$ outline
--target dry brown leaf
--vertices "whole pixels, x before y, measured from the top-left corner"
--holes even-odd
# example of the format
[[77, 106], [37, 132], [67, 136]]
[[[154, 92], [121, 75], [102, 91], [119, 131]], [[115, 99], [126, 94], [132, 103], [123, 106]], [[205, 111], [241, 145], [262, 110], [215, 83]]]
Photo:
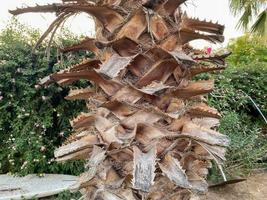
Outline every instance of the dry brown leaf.
[[84, 137], [79, 140], [73, 142], [69, 144], [63, 146], [55, 150], [54, 154], [56, 158], [60, 158], [59, 159], [70, 154], [75, 153], [79, 151], [82, 151], [88, 148], [92, 148], [95, 144], [99, 144], [99, 140], [98, 140], [97, 136], [93, 135], [89, 135], [85, 137]]
[[199, 103], [201, 104], [198, 104], [190, 108], [188, 111], [189, 114], [194, 117], [207, 117], [220, 119], [221, 117], [220, 113], [217, 110], [217, 109], [209, 107], [208, 105], [204, 103]]
[[154, 14], [150, 19], [150, 27], [152, 32], [154, 36], [157, 40], [161, 40], [165, 38], [170, 33], [165, 21], [164, 20], [160, 15], [156, 14]]
[[84, 88], [86, 89], [82, 89], [70, 90], [70, 91], [68, 95], [68, 96], [65, 97], [65, 99], [70, 100], [87, 100], [94, 95], [95, 92], [94, 91], [92, 88]]
[[162, 60], [154, 64], [148, 72], [138, 81], [137, 85], [140, 87], [142, 87], [150, 84], [154, 81], [159, 81], [164, 83], [170, 76], [173, 72], [177, 65], [176, 61], [175, 61], [171, 59], [167, 60]]
[[187, 176], [185, 172], [182, 168], [178, 160], [172, 157], [171, 155], [167, 154], [164, 159], [161, 163], [159, 163], [160, 168], [165, 175], [166, 176], [178, 186], [183, 188], [190, 189], [191, 187], [191, 185], [188, 180]]
[[98, 71], [100, 73], [105, 75], [110, 78], [114, 78], [118, 76], [121, 71], [127, 67], [134, 58], [135, 57], [122, 57], [117, 54], [113, 54], [111, 58], [106, 61], [101, 67]]
[[198, 141], [200, 141], [211, 145], [215, 145], [225, 147], [229, 146], [230, 141], [228, 137], [213, 130], [198, 126], [190, 122], [184, 124], [182, 132], [183, 135], [188, 136]]
[[214, 81], [212, 80], [207, 80], [209, 81], [203, 80], [205, 81], [199, 81], [190, 83], [189, 85], [183, 88], [178, 89], [173, 92], [173, 95], [178, 98], [189, 98], [195, 96], [204, 94], [208, 93], [212, 91], [214, 87]]
[[122, 28], [117, 35], [117, 38], [127, 37], [133, 39], [133, 40], [137, 40], [140, 36], [145, 30], [147, 26], [147, 23], [144, 11], [142, 10], [144, 9], [140, 9], [136, 11], [136, 12], [133, 16]]
[[134, 129], [137, 124], [142, 123], [152, 124], [160, 120], [161, 118], [162, 117], [157, 114], [143, 111], [139, 111], [120, 122], [125, 127], [129, 128], [130, 129]]
[[146, 192], [150, 192], [149, 191], [151, 187], [154, 183], [156, 164], [156, 148], [152, 148], [149, 152], [145, 153], [141, 152], [142, 151], [137, 148], [139, 147], [133, 147], [134, 153], [134, 163], [133, 182], [133, 188]]

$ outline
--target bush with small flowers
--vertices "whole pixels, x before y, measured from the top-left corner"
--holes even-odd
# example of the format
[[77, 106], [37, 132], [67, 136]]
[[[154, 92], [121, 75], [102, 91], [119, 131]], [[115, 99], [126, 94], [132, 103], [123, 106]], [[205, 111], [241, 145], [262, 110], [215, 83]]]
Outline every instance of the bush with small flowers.
[[[72, 102], [64, 100], [64, 98], [68, 92], [68, 88], [61, 88], [55, 85], [47, 87], [39, 86], [38, 83], [39, 79], [44, 77], [61, 68], [74, 63], [79, 62], [80, 54], [59, 55], [56, 46], [73, 43], [78, 40], [67, 31], [63, 31], [59, 39], [52, 44], [49, 61], [45, 55], [46, 45], [40, 46], [35, 52], [31, 51], [34, 45], [40, 36], [39, 31], [26, 27], [13, 19], [0, 34], [0, 133], [0, 173], [9, 173], [21, 175], [25, 175], [31, 173], [54, 173], [79, 174], [83, 168], [83, 164], [79, 162], [60, 164], [56, 163], [53, 158], [54, 149], [62, 144], [66, 137], [70, 134], [71, 130], [69, 123], [69, 119], [75, 116], [75, 114], [83, 110], [85, 106], [81, 101]], [[84, 85], [89, 83], [83, 82], [78, 82], [76, 86]]]

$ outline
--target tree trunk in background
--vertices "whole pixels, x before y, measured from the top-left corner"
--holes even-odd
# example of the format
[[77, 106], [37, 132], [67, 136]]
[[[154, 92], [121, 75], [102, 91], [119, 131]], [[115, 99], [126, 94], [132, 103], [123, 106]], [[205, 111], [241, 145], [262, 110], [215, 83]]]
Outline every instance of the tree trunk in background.
[[[77, 80], [84, 79], [89, 80], [94, 85], [89, 88], [71, 90], [66, 99], [71, 100], [83, 100], [87, 101], [88, 113], [82, 113], [76, 118], [71, 121], [74, 132], [64, 145], [55, 151], [55, 156], [59, 162], [70, 160], [87, 159], [86, 170], [80, 177], [78, 185], [86, 199], [121, 200], [175, 200], [195, 198], [195, 194], [207, 192], [208, 185], [206, 179], [213, 159], [217, 165], [221, 165], [224, 159], [225, 150], [229, 143], [228, 137], [215, 131], [214, 127], [218, 126], [220, 115], [215, 109], [208, 106], [205, 95], [212, 91], [214, 86], [214, 80], [192, 81], [193, 77], [201, 73], [224, 69], [224, 60], [227, 55], [206, 55], [203, 51], [195, 50], [187, 44], [191, 41], [197, 39], [203, 39], [214, 43], [223, 41], [224, 26], [189, 17], [181, 11], [180, 7], [186, 0], [161, 0], [156, 1], [124, 0], [105, 0], [91, 1], [81, 0], [71, 1], [63, 0], [63, 4], [57, 4], [24, 8], [9, 12], [16, 15], [28, 12], [57, 12], [59, 19], [80, 12], [85, 12], [95, 17], [97, 28], [96, 38], [87, 38], [79, 44], [63, 49], [63, 52], [86, 50], [95, 52], [95, 59], [85, 60], [79, 64], [54, 74], [43, 80], [44, 85], [54, 81], [61, 85], [70, 84]], [[58, 20], [50, 27], [51, 31], [61, 24], [63, 20]]]

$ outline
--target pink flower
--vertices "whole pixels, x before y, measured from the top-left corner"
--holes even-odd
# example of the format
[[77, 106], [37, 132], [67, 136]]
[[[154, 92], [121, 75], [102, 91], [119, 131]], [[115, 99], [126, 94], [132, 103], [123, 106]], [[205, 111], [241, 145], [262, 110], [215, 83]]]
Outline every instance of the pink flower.
[[211, 54], [212, 52], [212, 48], [210, 47], [208, 48], [207, 49], [207, 54]]

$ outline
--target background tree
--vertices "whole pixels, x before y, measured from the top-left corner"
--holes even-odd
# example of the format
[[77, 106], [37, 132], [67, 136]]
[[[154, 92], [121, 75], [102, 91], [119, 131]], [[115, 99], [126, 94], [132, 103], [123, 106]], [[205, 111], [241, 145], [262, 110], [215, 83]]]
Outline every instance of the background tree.
[[[251, 31], [259, 34], [263, 36], [266, 36], [267, 32], [267, 1], [265, 0], [230, 0], [230, 7], [233, 14], [237, 16], [241, 15], [240, 19], [238, 23], [237, 27], [247, 30], [251, 27]], [[255, 16], [256, 17], [256, 21], [254, 21]]]

